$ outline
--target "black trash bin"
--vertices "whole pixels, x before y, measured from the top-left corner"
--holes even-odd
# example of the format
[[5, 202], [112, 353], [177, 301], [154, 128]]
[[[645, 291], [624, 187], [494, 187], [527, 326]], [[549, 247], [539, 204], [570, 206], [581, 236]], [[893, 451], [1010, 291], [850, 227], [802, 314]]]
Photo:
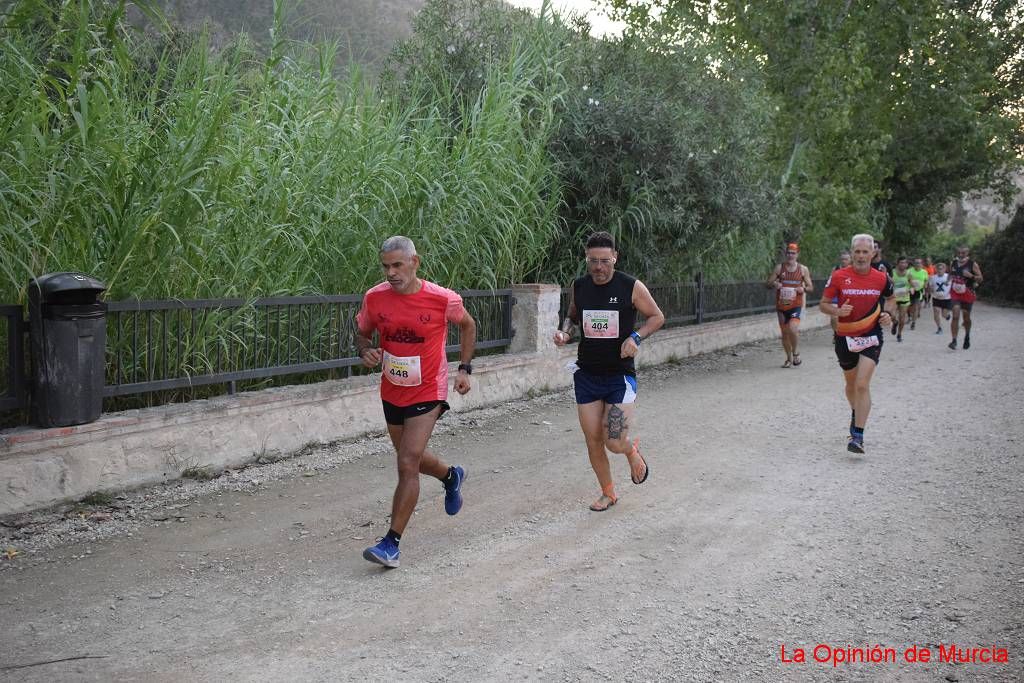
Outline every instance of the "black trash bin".
[[101, 281], [81, 273], [64, 272], [44, 275], [30, 281], [28, 294], [32, 368], [32, 420], [40, 427], [68, 426], [96, 421], [102, 412], [106, 335], [106, 303], [99, 300], [106, 287]]

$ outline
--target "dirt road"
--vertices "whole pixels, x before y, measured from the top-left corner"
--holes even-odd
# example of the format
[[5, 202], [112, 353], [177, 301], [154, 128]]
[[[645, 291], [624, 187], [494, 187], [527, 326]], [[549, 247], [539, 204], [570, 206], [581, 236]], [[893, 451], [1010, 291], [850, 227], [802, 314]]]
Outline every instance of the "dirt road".
[[[1024, 311], [979, 306], [972, 350], [951, 352], [928, 320], [899, 344], [887, 340], [874, 386], [875, 408], [866, 432], [867, 456], [844, 451], [849, 412], [828, 335], [807, 335], [800, 369], [782, 369], [778, 344], [766, 343], [641, 371], [640, 432], [653, 475], [643, 487], [630, 484], [624, 458], [615, 462], [621, 502], [603, 514], [585, 508], [597, 494], [568, 392], [446, 418], [433, 443], [439, 454], [468, 468], [465, 509], [454, 519], [443, 514], [441, 485], [425, 480], [420, 505], [402, 543], [402, 568], [389, 572], [363, 561], [360, 551], [385, 530], [394, 475], [393, 457], [381, 437], [326, 447], [293, 459], [220, 478], [130, 494], [105, 506], [26, 516], [0, 527], [0, 547], [20, 548], [20, 555], [0, 561], [0, 675], [15, 680], [507, 680], [1023, 680], [1024, 676]], [[893, 649], [898, 662], [820, 664], [821, 646]], [[1005, 648], [1008, 663], [957, 664], [940, 661], [950, 648]], [[933, 652], [929, 663], [907, 663], [903, 652], [915, 644]], [[789, 660], [802, 647], [808, 662], [782, 663], [782, 646]]]

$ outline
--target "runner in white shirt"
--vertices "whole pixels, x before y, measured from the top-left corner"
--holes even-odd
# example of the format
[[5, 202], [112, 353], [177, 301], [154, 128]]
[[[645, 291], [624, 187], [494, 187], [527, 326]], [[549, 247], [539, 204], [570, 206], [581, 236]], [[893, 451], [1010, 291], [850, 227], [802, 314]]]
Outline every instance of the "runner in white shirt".
[[942, 330], [940, 318], [940, 313], [946, 320], [950, 320], [952, 304], [951, 300], [949, 275], [946, 271], [946, 263], [940, 262], [936, 264], [936, 273], [928, 278], [928, 291], [931, 295], [933, 303], [933, 316], [937, 329], [936, 334], [942, 334]]

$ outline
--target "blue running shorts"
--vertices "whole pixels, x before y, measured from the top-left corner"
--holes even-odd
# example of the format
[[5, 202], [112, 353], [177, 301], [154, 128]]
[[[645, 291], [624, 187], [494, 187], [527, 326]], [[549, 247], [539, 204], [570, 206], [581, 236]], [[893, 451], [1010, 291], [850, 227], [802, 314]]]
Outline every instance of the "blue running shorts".
[[602, 401], [608, 404], [631, 404], [635, 402], [637, 395], [638, 387], [636, 377], [628, 375], [595, 375], [578, 368], [573, 375], [576, 402], [581, 405], [598, 401]]

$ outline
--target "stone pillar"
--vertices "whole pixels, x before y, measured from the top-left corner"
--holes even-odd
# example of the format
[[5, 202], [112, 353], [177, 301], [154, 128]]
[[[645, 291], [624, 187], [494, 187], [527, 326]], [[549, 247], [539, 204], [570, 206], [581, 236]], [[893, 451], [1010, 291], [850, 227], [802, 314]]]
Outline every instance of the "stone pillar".
[[513, 335], [509, 350], [510, 353], [535, 353], [552, 350], [553, 344], [552, 338], [559, 324], [560, 286], [552, 284], [531, 284], [513, 285], [512, 289], [516, 302], [512, 309], [512, 321]]

